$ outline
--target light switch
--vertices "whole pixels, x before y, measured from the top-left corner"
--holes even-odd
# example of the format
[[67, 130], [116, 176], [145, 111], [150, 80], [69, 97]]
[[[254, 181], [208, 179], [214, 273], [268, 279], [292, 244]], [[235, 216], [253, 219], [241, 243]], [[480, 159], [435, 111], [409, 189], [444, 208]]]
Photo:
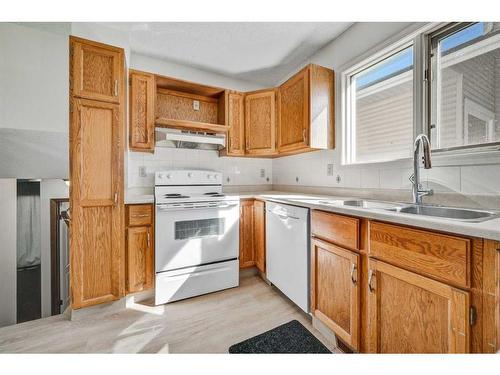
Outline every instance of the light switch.
[[193, 108], [195, 111], [199, 111], [200, 109], [200, 101], [198, 100], [193, 100]]
[[142, 177], [146, 177], [146, 167], [144, 166], [140, 166], [139, 169], [139, 176]]
[[327, 164], [327, 176], [333, 176], [333, 164]]

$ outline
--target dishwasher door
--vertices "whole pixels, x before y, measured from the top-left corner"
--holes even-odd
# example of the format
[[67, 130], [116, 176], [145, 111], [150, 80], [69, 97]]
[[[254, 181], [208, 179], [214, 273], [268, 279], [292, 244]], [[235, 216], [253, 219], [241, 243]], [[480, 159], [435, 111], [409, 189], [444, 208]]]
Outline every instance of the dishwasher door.
[[305, 312], [309, 313], [309, 266], [310, 262], [309, 217], [309, 209], [270, 202], [266, 202], [266, 275], [269, 281], [279, 289]]

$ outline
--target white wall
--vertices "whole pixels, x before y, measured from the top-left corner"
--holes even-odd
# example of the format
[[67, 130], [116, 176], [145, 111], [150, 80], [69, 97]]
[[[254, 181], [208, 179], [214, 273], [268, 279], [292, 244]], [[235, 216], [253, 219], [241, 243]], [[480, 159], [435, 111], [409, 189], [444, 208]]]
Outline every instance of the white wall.
[[[336, 150], [326, 150], [288, 157], [273, 159], [273, 185], [300, 185], [351, 188], [380, 189], [410, 189], [408, 178], [412, 172], [412, 161], [408, 159], [393, 162], [346, 166], [341, 166], [341, 94], [339, 88], [339, 78], [341, 70], [349, 65], [352, 61], [360, 56], [367, 56], [383, 46], [395, 41], [407, 32], [417, 29], [422, 24], [400, 23], [356, 23], [339, 37], [303, 63], [311, 62], [332, 68], [336, 71]], [[500, 193], [500, 156], [487, 157], [471, 156], [453, 159], [433, 156], [433, 169], [423, 171], [422, 176], [423, 183], [436, 191], [452, 191], [464, 194], [477, 194], [494, 195]], [[327, 167], [330, 163], [334, 165], [334, 176], [327, 176]], [[341, 181], [336, 181], [338, 175]]]
[[17, 183], [15, 179], [0, 179], [0, 271], [0, 327], [17, 323], [16, 322], [17, 311], [16, 306], [17, 257], [16, 240], [17, 202]]
[[41, 227], [41, 298], [42, 302], [41, 307], [42, 317], [46, 317], [51, 315], [51, 254], [50, 221], [50, 200], [57, 198], [69, 198], [69, 188], [63, 180], [57, 179], [45, 179], [40, 182], [40, 205]]
[[[217, 170], [222, 172], [224, 177], [224, 185], [272, 185], [272, 161], [268, 159], [252, 158], [218, 157], [217, 151], [161, 148], [156, 148], [154, 154], [135, 152], [128, 152], [126, 175], [127, 188], [152, 188], [154, 184], [154, 172], [159, 170], [188, 168]], [[190, 81], [202, 84], [241, 91], [249, 91], [263, 88], [256, 84], [189, 67], [184, 66], [133, 53], [131, 57], [131, 68]], [[146, 166], [147, 177], [139, 177], [139, 166]], [[261, 178], [260, 169], [264, 169], [265, 176]]]
[[68, 173], [68, 59], [68, 42], [69, 24], [56, 24], [52, 27], [38, 24], [28, 26], [24, 24], [0, 23], [0, 147], [0, 177], [34, 178], [41, 177], [67, 177]]

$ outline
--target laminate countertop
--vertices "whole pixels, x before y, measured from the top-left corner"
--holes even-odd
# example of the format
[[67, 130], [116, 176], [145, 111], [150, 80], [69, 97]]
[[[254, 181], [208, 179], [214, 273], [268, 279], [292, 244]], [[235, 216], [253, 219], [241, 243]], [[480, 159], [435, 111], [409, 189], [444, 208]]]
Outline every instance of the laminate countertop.
[[[445, 232], [500, 241], [500, 217], [480, 222], [467, 222], [456, 220], [419, 215], [389, 211], [381, 209], [366, 208], [346, 206], [340, 206], [323, 204], [320, 202], [326, 200], [345, 199], [362, 199], [358, 197], [305, 194], [275, 191], [264, 191], [260, 192], [252, 192], [226, 193], [226, 195], [239, 199], [257, 199], [315, 209], [376, 220]], [[126, 196], [126, 204], [154, 203], [154, 195], [134, 195]]]

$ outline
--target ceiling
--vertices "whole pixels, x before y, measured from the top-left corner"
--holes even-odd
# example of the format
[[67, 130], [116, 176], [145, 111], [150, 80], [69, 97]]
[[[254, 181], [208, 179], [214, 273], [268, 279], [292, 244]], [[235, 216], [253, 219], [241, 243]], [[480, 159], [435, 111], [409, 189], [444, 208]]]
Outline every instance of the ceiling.
[[134, 52], [181, 64], [264, 85], [273, 85], [278, 83], [305, 60], [348, 28], [352, 23], [340, 22], [328, 23], [170, 23], [130, 22], [132, 23], [103, 23], [106, 26], [129, 34], [131, 49]]

